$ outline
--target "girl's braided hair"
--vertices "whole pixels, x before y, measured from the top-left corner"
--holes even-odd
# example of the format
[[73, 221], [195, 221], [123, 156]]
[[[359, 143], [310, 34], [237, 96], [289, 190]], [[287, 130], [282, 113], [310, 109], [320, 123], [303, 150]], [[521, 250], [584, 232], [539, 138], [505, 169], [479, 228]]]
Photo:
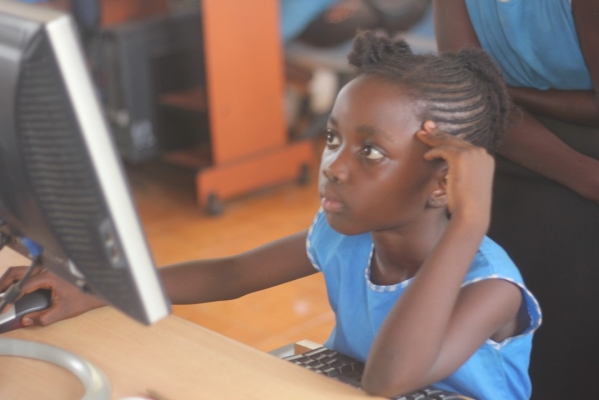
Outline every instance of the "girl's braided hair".
[[421, 121], [430, 120], [436, 122], [439, 128], [449, 134], [456, 135], [476, 145], [486, 148], [489, 153], [494, 154], [509, 125], [509, 113], [514, 107], [506, 88], [503, 78], [488, 55], [481, 49], [463, 49], [456, 53], [447, 52], [436, 55], [415, 55], [404, 40], [394, 40], [370, 31], [361, 31], [355, 38], [352, 52], [348, 57], [350, 64], [357, 68], [357, 74], [375, 76], [406, 88], [416, 102], [416, 111]]

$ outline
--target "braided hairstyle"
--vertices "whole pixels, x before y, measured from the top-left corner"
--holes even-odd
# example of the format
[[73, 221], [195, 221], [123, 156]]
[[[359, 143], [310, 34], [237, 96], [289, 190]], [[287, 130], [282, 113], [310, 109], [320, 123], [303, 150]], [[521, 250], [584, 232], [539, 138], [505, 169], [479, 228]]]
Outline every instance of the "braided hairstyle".
[[443, 132], [457, 136], [485, 149], [492, 154], [496, 152], [499, 143], [509, 126], [509, 113], [514, 107], [509, 96], [502, 76], [486, 53], [480, 49], [463, 49], [456, 53], [446, 52], [439, 55], [419, 55], [413, 54], [408, 44], [402, 39], [394, 40], [370, 31], [361, 31], [355, 38], [352, 52], [348, 57], [350, 64], [357, 68], [357, 75], [367, 75], [374, 76], [404, 87], [416, 101], [416, 111], [421, 120], [433, 120]]

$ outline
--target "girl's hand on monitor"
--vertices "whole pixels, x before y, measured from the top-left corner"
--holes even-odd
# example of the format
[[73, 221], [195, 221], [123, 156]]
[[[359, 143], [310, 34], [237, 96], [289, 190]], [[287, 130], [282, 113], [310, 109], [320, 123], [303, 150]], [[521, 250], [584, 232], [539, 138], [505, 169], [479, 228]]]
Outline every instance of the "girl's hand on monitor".
[[447, 172], [445, 176], [445, 181], [448, 209], [452, 216], [452, 221], [458, 220], [478, 224], [486, 231], [490, 221], [491, 198], [494, 167], [494, 158], [483, 148], [474, 145], [458, 137], [447, 134], [439, 130], [434, 122], [427, 120], [424, 124], [424, 129], [418, 132], [417, 136], [420, 140], [431, 148], [424, 156], [425, 160], [443, 159], [447, 164]]
[[[37, 274], [30, 276], [23, 286], [21, 296], [35, 291], [39, 289], [46, 289], [51, 291], [51, 306], [43, 311], [34, 312], [24, 315], [21, 322], [25, 326], [29, 326], [33, 325], [46, 326], [64, 319], [71, 318], [90, 310], [104, 305], [103, 302], [90, 295], [85, 294], [77, 287], [65, 281], [48, 270], [43, 270]], [[26, 273], [27, 267], [10, 267], [0, 279], [0, 291], [4, 290], [14, 282], [18, 281]]]

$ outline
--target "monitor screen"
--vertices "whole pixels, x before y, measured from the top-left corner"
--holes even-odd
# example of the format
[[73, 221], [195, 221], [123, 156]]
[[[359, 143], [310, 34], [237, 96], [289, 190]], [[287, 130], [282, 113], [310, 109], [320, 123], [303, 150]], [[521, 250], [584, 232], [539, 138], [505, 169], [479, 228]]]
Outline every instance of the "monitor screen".
[[2, 0], [0, 6], [0, 220], [0, 232], [10, 247], [27, 256], [39, 256], [43, 265], [68, 281], [97, 296], [138, 321], [149, 324], [169, 314], [170, 308], [141, 227], [127, 182], [86, 64], [74, 23], [69, 15], [43, 7]]

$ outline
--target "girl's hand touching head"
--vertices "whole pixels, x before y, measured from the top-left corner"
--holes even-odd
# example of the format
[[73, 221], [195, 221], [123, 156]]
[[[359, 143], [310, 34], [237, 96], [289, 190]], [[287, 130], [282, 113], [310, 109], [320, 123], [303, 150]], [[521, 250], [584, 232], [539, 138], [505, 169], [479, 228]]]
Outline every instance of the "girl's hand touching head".
[[443, 159], [447, 164], [447, 171], [444, 182], [447, 198], [447, 205], [453, 221], [459, 221], [478, 225], [486, 232], [490, 222], [491, 199], [494, 167], [494, 159], [484, 148], [476, 146], [456, 136], [450, 135], [439, 130], [436, 124], [432, 121], [425, 121], [422, 130], [418, 131], [416, 137], [431, 148], [423, 157], [427, 160]]

